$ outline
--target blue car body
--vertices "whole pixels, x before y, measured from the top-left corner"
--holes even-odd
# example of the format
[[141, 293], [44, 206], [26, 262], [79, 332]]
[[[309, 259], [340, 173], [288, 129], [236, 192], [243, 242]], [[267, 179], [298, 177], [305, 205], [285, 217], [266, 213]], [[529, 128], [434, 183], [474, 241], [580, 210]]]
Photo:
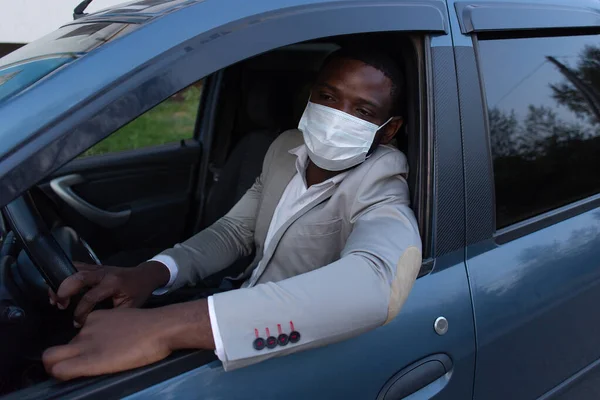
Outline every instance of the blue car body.
[[[350, 340], [225, 373], [219, 361], [200, 352], [143, 371], [75, 383], [30, 388], [10, 395], [21, 398], [88, 397], [247, 399], [387, 399], [405, 398], [469, 399], [598, 398], [600, 391], [600, 293], [600, 195], [595, 194], [503, 228], [497, 227], [494, 183], [483, 82], [479, 72], [477, 34], [555, 35], [578, 30], [593, 34], [600, 32], [600, 7], [592, 1], [391, 0], [387, 1], [269, 0], [166, 0], [139, 2], [137, 8], [120, 7], [92, 14], [66, 25], [53, 34], [0, 59], [0, 207], [49, 176], [121, 126], [183, 88], [240, 61], [291, 44], [334, 36], [373, 32], [407, 32], [424, 38], [426, 130], [431, 148], [428, 231], [430, 246], [422, 272], [399, 316], [391, 323]], [[96, 22], [114, 26], [109, 37], [81, 39], [64, 46], [59, 38]], [[448, 332], [439, 335], [433, 325], [440, 316], [448, 320]], [[173, 377], [168, 368], [183, 368]]]

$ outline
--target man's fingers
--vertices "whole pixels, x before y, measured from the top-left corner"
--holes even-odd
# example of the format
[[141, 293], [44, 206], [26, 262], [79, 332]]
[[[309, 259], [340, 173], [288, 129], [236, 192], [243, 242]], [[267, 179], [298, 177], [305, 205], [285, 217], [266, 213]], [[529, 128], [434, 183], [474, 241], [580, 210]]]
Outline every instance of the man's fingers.
[[131, 366], [128, 365], [122, 366], [117, 363], [110, 362], [107, 358], [96, 352], [82, 352], [80, 355], [60, 361], [49, 368], [48, 373], [57, 379], [64, 381], [81, 377], [85, 377], [117, 372], [135, 367], [135, 364]]
[[60, 309], [63, 310], [67, 308], [70, 302], [68, 298], [66, 299], [60, 299], [54, 292], [51, 288], [49, 288], [48, 293], [49, 297], [49, 301], [51, 305], [56, 306]]
[[90, 271], [99, 269], [104, 267], [98, 265], [94, 265], [78, 262], [73, 262], [74, 267], [79, 271]]
[[80, 300], [75, 310], [74, 315], [75, 321], [81, 325], [83, 325], [89, 313], [92, 311], [96, 304], [114, 295], [117, 288], [106, 285], [102, 286], [96, 286], [87, 291]]
[[65, 359], [54, 364], [46, 371], [52, 376], [59, 380], [65, 381], [81, 377], [94, 375], [93, 364], [89, 362], [89, 357], [83, 355], [79, 355], [74, 357]]
[[95, 269], [97, 270], [80, 271], [70, 276], [62, 282], [58, 290], [57, 295], [60, 299], [67, 299], [77, 294], [86, 287], [92, 287], [101, 282], [105, 275], [106, 271], [103, 269]]
[[52, 367], [58, 363], [70, 358], [78, 356], [80, 354], [80, 350], [78, 346], [73, 344], [69, 344], [65, 345], [48, 348], [43, 354], [42, 359], [45, 368], [48, 373], [51, 373]]
[[49, 300], [51, 305], [56, 305], [58, 300], [58, 297], [51, 288], [48, 288], [48, 292]]
[[[81, 285], [79, 284], [74, 288], [70, 288], [67, 284], [67, 292], [63, 295], [67, 298], [60, 298], [53, 290], [49, 288], [49, 300], [51, 305], [57, 305], [61, 309], [66, 309], [69, 304], [69, 297], [79, 292], [75, 290]], [[74, 265], [78, 271], [92, 271], [100, 269], [101, 267], [77, 262], [73, 262]], [[74, 290], [74, 294], [70, 293]], [[60, 293], [60, 287], [59, 290]]]

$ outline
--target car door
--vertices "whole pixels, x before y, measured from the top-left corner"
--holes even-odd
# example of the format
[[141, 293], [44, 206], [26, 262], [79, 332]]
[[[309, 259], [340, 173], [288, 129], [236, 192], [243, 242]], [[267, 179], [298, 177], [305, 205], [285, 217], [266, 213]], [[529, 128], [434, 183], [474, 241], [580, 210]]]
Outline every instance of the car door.
[[105, 265], [134, 266], [190, 235], [197, 213], [195, 190], [199, 180], [198, 171], [202, 153], [202, 147], [198, 137], [197, 120], [201, 120], [203, 92], [207, 90], [203, 79], [171, 96], [155, 107], [128, 123], [44, 180], [40, 186], [55, 202], [66, 224], [74, 228], [91, 246]]
[[[600, 183], [598, 153], [600, 147], [598, 102], [600, 91], [598, 82], [600, 41], [597, 11], [565, 2], [541, 5], [494, 3], [457, 2], [455, 6], [460, 22], [453, 36], [462, 42], [456, 49], [465, 153], [467, 228], [467, 265], [473, 299], [478, 344], [474, 394], [476, 399], [598, 398], [600, 391], [600, 315], [593, 310], [600, 300]], [[521, 19], [507, 17], [518, 13]]]
[[[205, 351], [175, 355], [170, 359], [146, 368], [121, 374], [62, 384], [50, 381], [14, 394], [20, 398], [104, 398], [108, 397], [153, 398], [175, 397], [182, 398], [246, 399], [250, 398], [291, 399], [418, 398], [460, 399], [472, 397], [475, 362], [475, 334], [471, 301], [464, 259], [465, 230], [463, 161], [456, 73], [446, 5], [443, 0], [403, 1], [376, 3], [359, 1], [339, 2], [267, 1], [255, 2], [233, 1], [227, 2], [197, 2], [182, 11], [169, 14], [104, 49], [106, 56], [132, 45], [135, 38], [160, 36], [162, 47], [168, 38], [178, 38], [194, 29], [196, 34], [173, 47], [165, 57], [155, 57], [156, 65], [144, 69], [143, 78], [127, 81], [123, 97], [130, 97], [159, 88], [173, 92], [234, 63], [279, 47], [318, 38], [372, 32], [410, 32], [421, 38], [420, 61], [418, 109], [423, 145], [419, 153], [419, 200], [415, 205], [423, 232], [425, 261], [420, 276], [399, 316], [389, 324], [350, 340], [325, 347], [271, 360], [227, 373], [211, 352]], [[119, 112], [112, 105], [90, 104], [98, 119], [113, 117]], [[148, 41], [139, 42], [139, 53], [151, 52]], [[94, 131], [98, 137], [111, 133], [101, 127]], [[188, 27], [188, 30], [165, 30], [169, 26]]]

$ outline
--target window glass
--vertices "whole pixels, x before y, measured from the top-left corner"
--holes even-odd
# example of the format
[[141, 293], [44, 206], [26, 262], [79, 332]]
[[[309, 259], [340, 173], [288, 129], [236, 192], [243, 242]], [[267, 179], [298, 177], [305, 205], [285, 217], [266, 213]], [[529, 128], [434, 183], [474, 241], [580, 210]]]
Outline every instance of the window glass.
[[[40, 39], [20, 47], [4, 56], [0, 55], [0, 79], [0, 102], [23, 91], [39, 80], [44, 78], [52, 72], [102, 45], [128, 33], [137, 28], [138, 24], [115, 23], [109, 22], [98, 22], [100, 23], [78, 24], [64, 26]], [[1, 85], [8, 81], [7, 85]]]
[[496, 223], [500, 228], [593, 195], [600, 192], [600, 36], [561, 37], [479, 40], [479, 60], [487, 99], [491, 146], [494, 168], [496, 199]]
[[202, 80], [176, 94], [121, 128], [102, 141], [86, 151], [82, 156], [84, 157], [127, 150], [131, 150], [173, 142], [192, 138], [194, 134], [195, 123], [197, 115], [202, 88]]

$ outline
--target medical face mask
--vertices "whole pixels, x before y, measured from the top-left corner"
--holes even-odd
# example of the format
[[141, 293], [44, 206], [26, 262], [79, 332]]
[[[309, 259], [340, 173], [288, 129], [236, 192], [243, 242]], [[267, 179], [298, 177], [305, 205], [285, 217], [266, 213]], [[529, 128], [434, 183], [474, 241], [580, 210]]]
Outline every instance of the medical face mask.
[[300, 121], [298, 128], [303, 134], [309, 157], [314, 164], [323, 169], [333, 171], [341, 171], [357, 165], [365, 161], [368, 152], [372, 145], [377, 132], [387, 124], [392, 118], [380, 126], [374, 124], [330, 107], [313, 103], [309, 101]]

